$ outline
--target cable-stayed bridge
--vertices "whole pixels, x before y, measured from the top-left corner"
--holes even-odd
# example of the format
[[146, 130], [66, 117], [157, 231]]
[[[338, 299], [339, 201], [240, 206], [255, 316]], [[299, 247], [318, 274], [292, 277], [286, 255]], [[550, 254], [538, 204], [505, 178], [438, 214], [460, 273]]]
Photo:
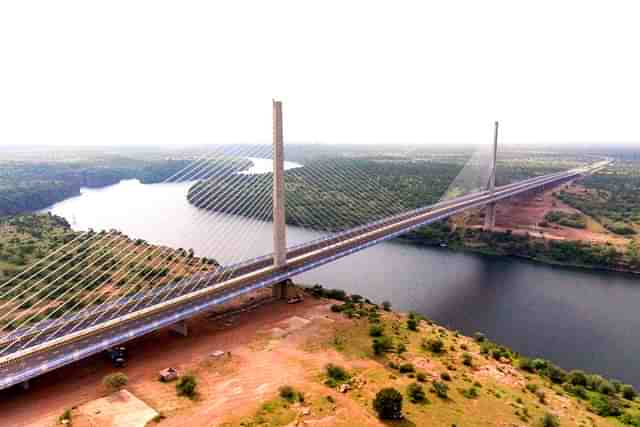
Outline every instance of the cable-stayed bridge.
[[[88, 284], [72, 276], [61, 279], [55, 268], [50, 270], [45, 265], [32, 275], [33, 279], [22, 287], [13, 286], [6, 293], [16, 299], [33, 298], [35, 304], [42, 300], [52, 301], [51, 295], [75, 297], [76, 303], [53, 306], [42, 303], [44, 317], [36, 320], [36, 312], [24, 315], [0, 336], [0, 389], [25, 383], [30, 379], [164, 327], [173, 326], [231, 299], [263, 287], [272, 286], [276, 296], [287, 297], [286, 280], [303, 272], [331, 262], [426, 225], [469, 210], [486, 207], [485, 228], [495, 227], [496, 203], [502, 200], [572, 180], [603, 166], [604, 162], [527, 179], [506, 185], [496, 186], [497, 125], [485, 188], [427, 206], [396, 212], [391, 209], [397, 200], [389, 194], [382, 194], [382, 206], [370, 204], [365, 195], [354, 209], [367, 205], [372, 212], [365, 224], [335, 229], [322, 238], [287, 248], [285, 223], [288, 212], [286, 203], [281, 103], [274, 102], [273, 174], [266, 175], [272, 186], [252, 188], [253, 202], [246, 204], [246, 193], [239, 195], [233, 186], [240, 179], [232, 162], [212, 165], [208, 162], [195, 163], [190, 180], [211, 181], [220, 188], [218, 177], [230, 178], [216, 194], [217, 204], [212, 203], [206, 183], [199, 194], [190, 194], [201, 208], [211, 207], [236, 213], [242, 211], [236, 225], [246, 228], [266, 219], [272, 224], [274, 245], [272, 253], [256, 258], [225, 263], [212, 271], [197, 273], [166, 285], [142, 287], [133, 281], [130, 292], [116, 294], [99, 278]], [[15, 305], [0, 303], [0, 319], [17, 312]], [[326, 173], [312, 172], [314, 181], [341, 173], [327, 168]], [[238, 237], [231, 231], [219, 238], [232, 241]], [[131, 257], [130, 264], [141, 261], [142, 253]], [[351, 184], [349, 178], [341, 177], [340, 186]], [[86, 252], [99, 246], [84, 243]], [[79, 299], [95, 302], [91, 304], [81, 304]], [[73, 264], [75, 259], [72, 254], [66, 262]], [[125, 253], [131, 248], [125, 247], [120, 250]], [[172, 261], [167, 257], [164, 262], [168, 264]], [[19, 277], [12, 285], [19, 285]], [[375, 180], [371, 185], [375, 192]]]

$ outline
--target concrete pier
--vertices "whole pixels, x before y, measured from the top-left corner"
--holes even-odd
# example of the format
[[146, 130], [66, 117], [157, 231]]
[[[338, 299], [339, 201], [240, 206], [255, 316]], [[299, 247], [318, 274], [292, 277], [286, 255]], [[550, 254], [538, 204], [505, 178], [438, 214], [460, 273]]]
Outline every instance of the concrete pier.
[[[494, 134], [493, 149], [491, 163], [491, 168], [488, 186], [488, 189], [492, 195], [495, 191], [497, 161], [498, 137], [499, 124], [496, 120], [494, 130]], [[491, 231], [495, 228], [496, 222], [496, 203], [492, 203], [487, 206], [485, 215], [484, 228], [486, 230]]]

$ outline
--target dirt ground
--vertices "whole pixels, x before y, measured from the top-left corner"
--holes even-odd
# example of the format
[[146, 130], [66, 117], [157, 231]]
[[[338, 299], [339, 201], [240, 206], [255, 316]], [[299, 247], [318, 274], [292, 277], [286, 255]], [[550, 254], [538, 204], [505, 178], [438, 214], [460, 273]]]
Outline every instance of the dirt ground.
[[[273, 397], [280, 386], [287, 384], [306, 389], [316, 387], [307, 380], [319, 375], [326, 363], [344, 360], [337, 352], [307, 352], [301, 349], [327, 333], [333, 323], [341, 319], [331, 315], [328, 303], [309, 298], [298, 304], [287, 304], [281, 301], [271, 301], [247, 311], [221, 318], [209, 315], [189, 321], [190, 336], [183, 337], [165, 329], [128, 344], [130, 359], [127, 367], [115, 370], [103, 356], [94, 357], [35, 379], [29, 391], [13, 389], [0, 394], [1, 425], [11, 426], [48, 427], [56, 425], [58, 417], [67, 409], [73, 409], [73, 427], [98, 426], [82, 409], [92, 405], [94, 401], [108, 395], [100, 381], [108, 374], [117, 371], [124, 372], [129, 377], [128, 391], [165, 417], [160, 425], [168, 427], [216, 426], [234, 414], [249, 412], [258, 408], [262, 400]], [[197, 376], [199, 394], [195, 402], [176, 395], [175, 383], [158, 382], [158, 371], [168, 367], [175, 367], [181, 374], [192, 373]], [[216, 358], [211, 355], [216, 349], [231, 353], [231, 357]], [[365, 414], [359, 425], [380, 425]], [[357, 405], [348, 399], [335, 395], [347, 407]], [[100, 425], [119, 425], [115, 422]]]
[[[605, 243], [609, 242], [617, 246], [624, 247], [628, 244], [626, 239], [616, 236], [609, 232], [605, 228], [592, 218], [566, 204], [554, 197], [553, 193], [565, 188], [565, 191], [579, 191], [580, 185], [562, 184], [562, 185], [546, 189], [543, 194], [527, 194], [497, 203], [496, 230], [512, 230], [515, 234], [527, 232], [533, 236], [556, 240], [578, 240], [597, 243]], [[551, 211], [560, 211], [568, 213], [579, 213], [586, 218], [587, 226], [584, 230], [550, 223], [546, 228], [538, 225], [545, 221], [545, 215]], [[474, 216], [471, 221], [475, 226], [481, 226], [481, 222], [478, 216]]]

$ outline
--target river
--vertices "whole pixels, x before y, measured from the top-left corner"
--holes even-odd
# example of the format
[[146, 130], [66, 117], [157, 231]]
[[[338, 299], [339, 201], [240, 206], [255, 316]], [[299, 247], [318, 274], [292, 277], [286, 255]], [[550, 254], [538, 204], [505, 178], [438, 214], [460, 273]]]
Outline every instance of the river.
[[[636, 359], [640, 351], [640, 314], [638, 310], [640, 299], [640, 279], [628, 275], [552, 267], [519, 260], [489, 257], [437, 248], [423, 248], [397, 242], [384, 243], [304, 274], [297, 280], [303, 283], [318, 283], [360, 294], [378, 302], [389, 300], [397, 310], [413, 310], [468, 335], [481, 330], [490, 338], [526, 355], [548, 358], [566, 369], [578, 368], [602, 374], [640, 387], [640, 366]], [[132, 237], [145, 239], [152, 243], [194, 249], [197, 255], [213, 257], [223, 262], [232, 262], [241, 257], [256, 256], [270, 252], [272, 239], [270, 223], [256, 224], [246, 236], [233, 236], [233, 250], [216, 251], [210, 236], [223, 234], [239, 218], [220, 214], [211, 216], [190, 205], [185, 196], [190, 183], [144, 185], [132, 180], [101, 189], [83, 189], [81, 195], [56, 204], [47, 210], [67, 218], [75, 229], [118, 229]], [[316, 239], [320, 233], [295, 227], [288, 227], [288, 245]]]

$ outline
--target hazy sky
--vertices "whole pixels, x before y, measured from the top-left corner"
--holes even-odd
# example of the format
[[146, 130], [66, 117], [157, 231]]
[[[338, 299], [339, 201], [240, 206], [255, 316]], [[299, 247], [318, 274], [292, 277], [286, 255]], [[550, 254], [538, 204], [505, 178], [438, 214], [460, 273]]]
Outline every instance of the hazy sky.
[[288, 141], [419, 143], [478, 142], [491, 140], [492, 120], [501, 120], [504, 142], [640, 141], [640, 2], [615, 0], [491, 1], [286, 1], [270, 0], [248, 1], [50, 1], [8, 0], [0, 2], [0, 145], [31, 144], [103, 145], [108, 144], [169, 144], [180, 145], [225, 142], [269, 142], [271, 135], [271, 97], [284, 101], [285, 137]]

